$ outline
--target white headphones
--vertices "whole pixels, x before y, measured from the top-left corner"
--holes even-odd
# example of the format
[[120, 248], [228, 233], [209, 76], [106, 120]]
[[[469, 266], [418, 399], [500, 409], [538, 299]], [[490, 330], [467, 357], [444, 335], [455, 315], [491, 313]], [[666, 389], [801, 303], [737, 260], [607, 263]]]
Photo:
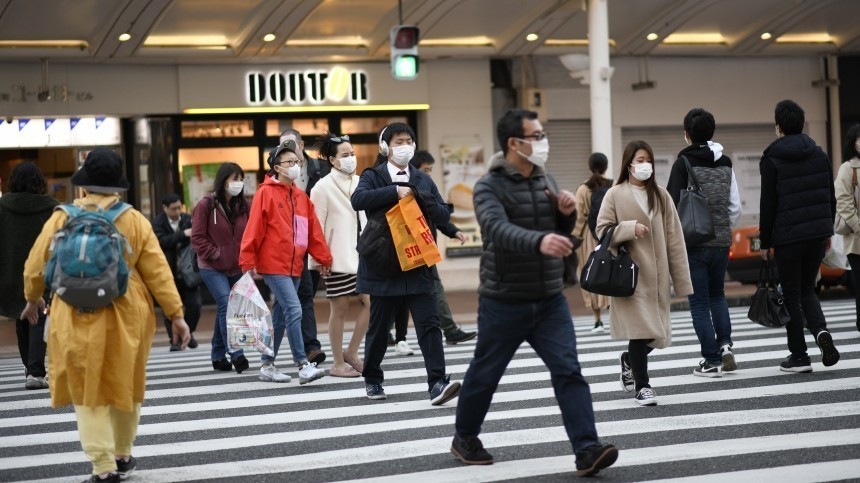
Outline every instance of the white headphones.
[[379, 153], [382, 155], [387, 157], [389, 153], [389, 147], [387, 142], [383, 138], [384, 133], [388, 126], [385, 126], [380, 133], [379, 140]]

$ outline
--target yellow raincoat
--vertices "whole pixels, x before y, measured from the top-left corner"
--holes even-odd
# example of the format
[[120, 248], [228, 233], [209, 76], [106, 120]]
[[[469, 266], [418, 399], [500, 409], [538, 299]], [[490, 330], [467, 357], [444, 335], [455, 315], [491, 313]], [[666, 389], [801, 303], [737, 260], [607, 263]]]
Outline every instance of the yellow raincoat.
[[[144, 399], [146, 366], [156, 326], [152, 293], [168, 317], [183, 316], [182, 304], [170, 269], [148, 220], [138, 210], [130, 209], [117, 219], [116, 228], [128, 239], [132, 252], [125, 254], [131, 274], [126, 294], [114, 300], [113, 304], [92, 313], [82, 313], [55, 296], [52, 301], [48, 337], [48, 370], [53, 408], [71, 404], [90, 407], [109, 405], [127, 412]], [[33, 247], [24, 268], [25, 296], [28, 301], [38, 300], [45, 290], [44, 273], [50, 254], [49, 249], [53, 235], [64, 225], [67, 215], [58, 209], [47, 221]], [[119, 199], [116, 195], [90, 193], [84, 198], [75, 200], [75, 205], [96, 204], [106, 208]]]

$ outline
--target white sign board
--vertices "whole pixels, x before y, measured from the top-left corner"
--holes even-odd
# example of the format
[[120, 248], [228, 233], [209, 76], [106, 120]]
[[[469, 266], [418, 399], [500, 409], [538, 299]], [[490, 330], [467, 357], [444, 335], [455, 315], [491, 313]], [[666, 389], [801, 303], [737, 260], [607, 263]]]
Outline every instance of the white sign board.
[[742, 213], [745, 215], [759, 214], [760, 210], [761, 180], [759, 167], [759, 163], [761, 159], [761, 153], [748, 153], [740, 152], [732, 154], [733, 166], [740, 194]]
[[121, 144], [120, 119], [113, 117], [83, 117], [81, 118], [24, 118], [14, 119], [10, 122], [6, 120], [0, 121], [0, 148], [25, 148], [79, 146], [108, 146]]

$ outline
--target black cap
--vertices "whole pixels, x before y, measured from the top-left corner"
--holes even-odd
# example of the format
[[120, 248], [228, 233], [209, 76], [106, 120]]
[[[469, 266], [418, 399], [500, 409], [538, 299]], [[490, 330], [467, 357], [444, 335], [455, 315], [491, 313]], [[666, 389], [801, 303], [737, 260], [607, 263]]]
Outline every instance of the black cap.
[[301, 157], [299, 152], [297, 143], [293, 140], [286, 140], [278, 146], [270, 151], [268, 160], [267, 161], [270, 167], [274, 168], [275, 163], [279, 155], [284, 152], [287, 151], [291, 152]]
[[123, 175], [123, 163], [121, 158], [114, 150], [107, 148], [97, 148], [89, 152], [82, 168], [75, 173], [71, 178], [72, 183], [89, 191], [99, 193], [111, 193], [129, 190], [129, 184]]

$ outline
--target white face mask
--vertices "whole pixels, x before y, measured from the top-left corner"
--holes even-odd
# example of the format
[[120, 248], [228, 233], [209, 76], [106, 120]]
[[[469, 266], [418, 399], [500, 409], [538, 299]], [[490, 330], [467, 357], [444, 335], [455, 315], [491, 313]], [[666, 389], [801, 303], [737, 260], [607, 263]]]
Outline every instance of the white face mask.
[[527, 141], [523, 141], [529, 143], [532, 147], [532, 154], [527, 156], [518, 150], [517, 153], [529, 160], [533, 164], [540, 167], [544, 167], [548, 159], [549, 147], [548, 139], [544, 138], [544, 139], [531, 142]]
[[647, 181], [652, 176], [653, 172], [653, 167], [652, 163], [642, 163], [640, 164], [631, 165], [635, 171], [632, 173], [633, 177], [640, 181]]
[[391, 156], [391, 160], [398, 166], [405, 167], [415, 154], [415, 146], [412, 144], [403, 144], [405, 145], [395, 146], [390, 148]]
[[232, 181], [228, 183], [226, 190], [231, 196], [238, 196], [242, 191], [244, 187], [243, 181]]
[[357, 165], [357, 156], [348, 156], [350, 157], [339, 158], [340, 164], [340, 170], [345, 173], [351, 174], [355, 172]]
[[299, 176], [301, 172], [301, 167], [297, 165], [292, 165], [294, 166], [289, 166], [286, 171], [286, 175], [290, 180], [294, 180], [299, 177]]

